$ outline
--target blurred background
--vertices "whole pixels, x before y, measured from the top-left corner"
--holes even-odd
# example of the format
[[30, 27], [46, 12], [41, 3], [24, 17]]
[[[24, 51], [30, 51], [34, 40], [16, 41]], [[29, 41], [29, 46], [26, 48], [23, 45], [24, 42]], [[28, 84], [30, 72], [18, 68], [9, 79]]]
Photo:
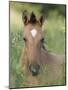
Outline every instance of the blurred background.
[[24, 25], [22, 19], [22, 13], [25, 9], [26, 10], [30, 13], [33, 11], [36, 15], [37, 17], [41, 15], [42, 14], [44, 15], [45, 19], [44, 26], [43, 24], [44, 34], [45, 40], [46, 44], [45, 42], [45, 47], [51, 52], [58, 54], [65, 54], [65, 32], [66, 34], [65, 27], [65, 23], [66, 13], [65, 11], [66, 7], [65, 5], [49, 4], [45, 4], [31, 3], [15, 2], [9, 2], [9, 7], [10, 11], [9, 9], [10, 21], [10, 67], [9, 65], [10, 69], [10, 88], [25, 87], [26, 87], [26, 83], [25, 78], [26, 78], [23, 72], [21, 72], [20, 67], [19, 61], [21, 54], [23, 48], [23, 51], [25, 46], [24, 44], [23, 37]]

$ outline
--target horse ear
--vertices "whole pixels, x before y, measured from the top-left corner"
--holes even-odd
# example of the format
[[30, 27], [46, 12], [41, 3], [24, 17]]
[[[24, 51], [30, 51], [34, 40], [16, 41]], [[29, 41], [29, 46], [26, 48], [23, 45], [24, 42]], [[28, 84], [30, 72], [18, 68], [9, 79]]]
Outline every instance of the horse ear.
[[22, 14], [22, 19], [24, 23], [24, 25], [27, 25], [29, 20], [28, 15], [28, 13], [25, 9]]
[[39, 20], [40, 25], [42, 26], [44, 22], [44, 17], [42, 15]]

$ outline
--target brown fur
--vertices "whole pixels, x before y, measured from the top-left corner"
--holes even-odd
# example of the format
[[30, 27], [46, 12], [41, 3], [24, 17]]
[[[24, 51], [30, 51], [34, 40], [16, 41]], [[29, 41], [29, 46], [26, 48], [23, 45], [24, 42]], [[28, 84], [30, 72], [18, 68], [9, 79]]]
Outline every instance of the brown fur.
[[[29, 40], [26, 42], [25, 43], [26, 49], [25, 47], [24, 55], [21, 56], [21, 60], [22, 68], [25, 73], [26, 77], [26, 86], [28, 87], [37, 86], [41, 86], [56, 85], [61, 85], [65, 84], [65, 60], [63, 55], [58, 55], [48, 52], [45, 48], [45, 50], [41, 47], [41, 43], [40, 41], [44, 36], [42, 31], [42, 27], [41, 25], [40, 27], [40, 22], [42, 26], [43, 21], [44, 20], [38, 20], [40, 21], [35, 20], [36, 21], [35, 23], [29, 22], [27, 18], [28, 23], [27, 21], [27, 24], [25, 20], [24, 27], [25, 25], [24, 30], [25, 28], [24, 33], [24, 37]], [[35, 64], [39, 64], [40, 66], [40, 71], [38, 75], [37, 76], [33, 76], [29, 69], [29, 64], [31, 64], [31, 63]], [[31, 31], [34, 27], [36, 29], [38, 33], [34, 39], [32, 37], [30, 33], [30, 29]], [[37, 18], [33, 16], [35, 18], [36, 19]], [[31, 19], [33, 20], [34, 20], [34, 19]], [[24, 66], [24, 70], [23, 68]], [[31, 17], [32, 18], [32, 15]]]
[[65, 64], [64, 60], [65, 60], [63, 55], [58, 55], [49, 53], [49, 52], [42, 50], [41, 55], [41, 67], [39, 75], [35, 76], [32, 76], [31, 72], [29, 71], [28, 66], [29, 62], [28, 64], [27, 54], [25, 53], [24, 57], [26, 58], [23, 58], [23, 56], [21, 57], [22, 63], [22, 69], [25, 65], [24, 71], [26, 75], [26, 85], [27, 87], [38, 86], [42, 86], [57, 85], [64, 85], [65, 83]]

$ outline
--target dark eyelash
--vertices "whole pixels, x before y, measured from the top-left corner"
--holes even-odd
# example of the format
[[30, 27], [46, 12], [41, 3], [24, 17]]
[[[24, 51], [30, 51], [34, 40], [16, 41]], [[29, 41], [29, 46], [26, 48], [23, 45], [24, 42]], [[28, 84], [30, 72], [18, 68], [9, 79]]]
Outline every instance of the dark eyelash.
[[44, 38], [42, 38], [41, 40], [42, 44], [44, 42]]
[[27, 39], [25, 38], [22, 39], [25, 41], [27, 41]]

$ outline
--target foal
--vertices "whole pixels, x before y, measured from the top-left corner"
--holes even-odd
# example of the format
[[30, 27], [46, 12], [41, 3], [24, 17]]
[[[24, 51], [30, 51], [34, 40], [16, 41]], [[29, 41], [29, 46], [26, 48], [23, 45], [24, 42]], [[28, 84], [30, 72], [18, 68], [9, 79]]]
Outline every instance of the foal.
[[43, 44], [44, 42], [44, 32], [42, 31], [42, 27], [44, 20], [43, 21], [43, 16], [40, 17], [39, 20], [37, 20], [35, 14], [34, 15], [33, 11], [29, 17], [26, 11], [23, 14], [24, 30], [24, 37], [23, 37], [25, 44], [25, 48], [24, 55], [21, 56], [22, 68], [24, 68], [24, 70], [26, 78], [26, 87], [39, 86], [57, 85], [64, 85], [65, 83], [65, 67], [64, 56], [62, 55], [56, 55], [52, 53], [50, 53], [46, 48], [45, 49]]

